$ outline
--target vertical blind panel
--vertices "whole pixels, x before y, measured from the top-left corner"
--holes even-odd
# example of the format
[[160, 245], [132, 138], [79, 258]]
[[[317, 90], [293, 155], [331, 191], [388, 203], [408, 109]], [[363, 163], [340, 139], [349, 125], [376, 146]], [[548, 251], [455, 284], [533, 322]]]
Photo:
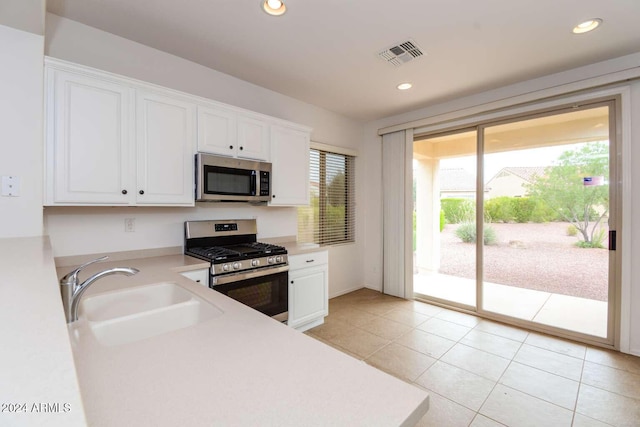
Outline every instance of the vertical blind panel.
[[310, 206], [298, 208], [298, 240], [306, 242], [312, 242], [322, 244], [349, 242], [354, 240], [354, 220], [355, 216], [354, 201], [354, 157], [314, 149], [310, 149]]
[[405, 153], [405, 131], [395, 133], [383, 135], [382, 142], [382, 178], [383, 200], [383, 293], [405, 298]]

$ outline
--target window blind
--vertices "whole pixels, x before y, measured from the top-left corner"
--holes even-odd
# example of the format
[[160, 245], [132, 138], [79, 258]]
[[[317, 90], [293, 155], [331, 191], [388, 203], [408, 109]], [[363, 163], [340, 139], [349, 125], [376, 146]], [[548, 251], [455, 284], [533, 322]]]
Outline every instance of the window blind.
[[298, 241], [316, 243], [323, 245], [342, 243], [354, 241], [355, 209], [355, 201], [354, 184], [355, 180], [354, 165], [355, 157], [317, 149], [310, 149], [310, 205], [298, 208]]

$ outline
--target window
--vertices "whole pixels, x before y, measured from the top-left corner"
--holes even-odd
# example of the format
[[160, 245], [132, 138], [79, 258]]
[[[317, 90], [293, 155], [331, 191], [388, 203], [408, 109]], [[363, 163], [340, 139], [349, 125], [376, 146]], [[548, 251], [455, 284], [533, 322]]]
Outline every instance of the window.
[[354, 199], [354, 156], [314, 148], [310, 150], [310, 205], [298, 208], [298, 241], [316, 243], [323, 245], [354, 242], [354, 224], [355, 220]]

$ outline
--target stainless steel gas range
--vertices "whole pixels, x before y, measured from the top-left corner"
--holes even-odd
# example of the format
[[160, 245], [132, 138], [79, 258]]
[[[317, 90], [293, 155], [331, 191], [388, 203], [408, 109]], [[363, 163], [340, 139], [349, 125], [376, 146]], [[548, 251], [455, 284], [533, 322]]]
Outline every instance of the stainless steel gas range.
[[288, 263], [287, 252], [284, 247], [256, 241], [257, 227], [255, 218], [241, 220], [224, 220], [190, 221], [185, 222], [185, 254], [211, 262], [209, 280], [209, 287], [282, 322], [286, 322], [288, 318]]

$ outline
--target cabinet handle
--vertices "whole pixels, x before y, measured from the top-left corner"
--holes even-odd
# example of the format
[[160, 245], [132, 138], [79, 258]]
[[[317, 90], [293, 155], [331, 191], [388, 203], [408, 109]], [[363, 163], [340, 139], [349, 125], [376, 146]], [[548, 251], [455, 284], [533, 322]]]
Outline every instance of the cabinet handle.
[[291, 284], [294, 284], [294, 281], [292, 279]]
[[144, 190], [140, 190], [139, 193], [140, 195], [144, 195]]
[[275, 193], [273, 196], [272, 194], [272, 198], [275, 198], [276, 197]]
[[230, 144], [229, 149], [233, 149], [233, 145], [231, 145]]
[[239, 149], [242, 150], [243, 150], [243, 146], [240, 146]]
[[127, 190], [125, 189], [126, 190], [122, 190], [122, 194], [125, 195], [127, 194]]
[[306, 260], [307, 263], [311, 263], [315, 261], [314, 259], [309, 259], [311, 260]]

